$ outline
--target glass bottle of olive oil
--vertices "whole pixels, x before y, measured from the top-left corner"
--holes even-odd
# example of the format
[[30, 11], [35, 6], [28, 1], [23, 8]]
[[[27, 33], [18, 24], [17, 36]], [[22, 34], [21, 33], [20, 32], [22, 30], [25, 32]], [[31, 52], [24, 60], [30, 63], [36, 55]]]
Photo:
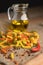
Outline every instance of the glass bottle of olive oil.
[[28, 11], [27, 10], [28, 4], [14, 4], [16, 5], [12, 5], [12, 7], [9, 7], [8, 10], [8, 17], [10, 21], [11, 19], [11, 24], [14, 30], [15, 29], [20, 29], [21, 30], [22, 29], [23, 30], [27, 28], [29, 22]]

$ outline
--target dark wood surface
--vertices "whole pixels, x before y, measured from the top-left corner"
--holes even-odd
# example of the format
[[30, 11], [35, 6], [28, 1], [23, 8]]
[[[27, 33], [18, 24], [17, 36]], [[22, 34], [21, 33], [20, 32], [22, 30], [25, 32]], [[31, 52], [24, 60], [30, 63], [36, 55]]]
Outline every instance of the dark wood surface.
[[[43, 51], [43, 11], [42, 7], [37, 7], [35, 8], [31, 8], [29, 11], [30, 20], [28, 28], [28, 31], [34, 30], [38, 32], [40, 36], [40, 43], [42, 51]], [[10, 21], [8, 20], [7, 13], [0, 13], [0, 30], [4, 31], [7, 30], [9, 25], [10, 25]], [[43, 53], [40, 53], [39, 55], [31, 60], [27, 63], [25, 64], [28, 65], [36, 65], [34, 64], [39, 65], [43, 65]]]

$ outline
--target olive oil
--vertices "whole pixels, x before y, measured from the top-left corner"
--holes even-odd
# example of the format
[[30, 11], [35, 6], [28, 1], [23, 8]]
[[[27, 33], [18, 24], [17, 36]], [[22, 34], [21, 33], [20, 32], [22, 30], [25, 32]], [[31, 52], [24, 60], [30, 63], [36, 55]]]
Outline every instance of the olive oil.
[[21, 29], [19, 30], [23, 29], [22, 30], [27, 28], [28, 24], [29, 24], [29, 20], [12, 20], [11, 23], [14, 29]]

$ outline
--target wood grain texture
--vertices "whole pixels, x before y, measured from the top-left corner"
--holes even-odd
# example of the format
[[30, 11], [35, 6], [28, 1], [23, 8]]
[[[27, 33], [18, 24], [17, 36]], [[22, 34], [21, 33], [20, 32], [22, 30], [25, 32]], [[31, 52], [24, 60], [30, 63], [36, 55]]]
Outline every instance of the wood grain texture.
[[38, 56], [31, 60], [27, 63], [24, 65], [43, 65], [43, 53], [39, 55]]

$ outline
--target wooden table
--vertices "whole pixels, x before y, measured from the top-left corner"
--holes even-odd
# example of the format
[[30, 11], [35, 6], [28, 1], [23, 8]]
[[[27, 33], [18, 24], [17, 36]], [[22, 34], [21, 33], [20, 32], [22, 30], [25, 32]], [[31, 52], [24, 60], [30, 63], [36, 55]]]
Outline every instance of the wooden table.
[[[35, 7], [37, 8], [32, 8], [29, 10], [30, 22], [29, 26], [28, 27], [28, 31], [34, 30], [38, 32], [40, 36], [40, 44], [42, 49], [43, 49], [43, 11], [42, 7]], [[0, 13], [0, 30], [3, 30], [3, 28], [5, 32], [5, 29], [9, 26], [10, 22], [8, 19], [7, 14], [5, 13]], [[31, 60], [27, 63], [24, 65], [43, 65], [43, 52], [41, 53], [37, 56]], [[8, 25], [8, 23], [9, 23], [9, 24]], [[42, 51], [43, 51], [43, 50], [42, 50]]]

